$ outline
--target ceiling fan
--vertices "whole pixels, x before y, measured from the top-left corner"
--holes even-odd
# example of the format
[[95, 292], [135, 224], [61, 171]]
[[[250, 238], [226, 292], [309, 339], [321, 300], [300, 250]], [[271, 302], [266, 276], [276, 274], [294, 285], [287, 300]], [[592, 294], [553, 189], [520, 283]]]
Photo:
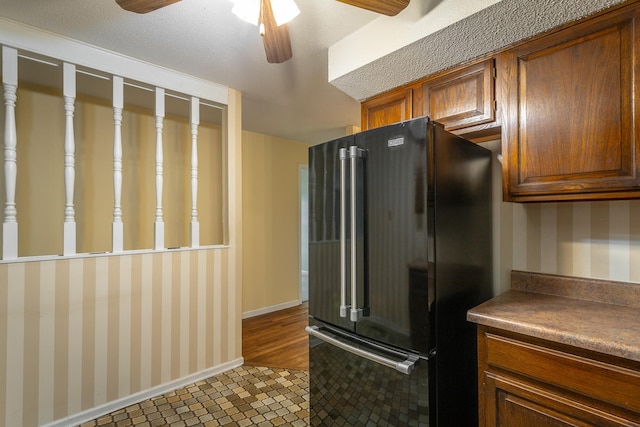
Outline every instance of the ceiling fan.
[[[259, 1], [259, 11], [258, 22], [268, 63], [283, 63], [292, 57], [292, 50], [288, 27], [286, 23], [277, 24], [272, 5], [272, 0], [252, 0], [251, 2], [257, 5]], [[389, 16], [395, 16], [407, 6], [410, 0], [337, 0], [353, 6]], [[125, 10], [137, 13], [147, 13], [180, 1], [181, 0], [116, 0], [117, 4]], [[293, 16], [298, 15], [294, 12]]]

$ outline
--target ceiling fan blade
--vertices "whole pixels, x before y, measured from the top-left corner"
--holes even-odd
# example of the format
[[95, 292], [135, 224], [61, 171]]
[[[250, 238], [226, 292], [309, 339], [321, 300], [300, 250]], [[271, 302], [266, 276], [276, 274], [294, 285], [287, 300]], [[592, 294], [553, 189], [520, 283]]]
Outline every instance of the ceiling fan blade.
[[116, 0], [117, 4], [123, 9], [128, 11], [142, 14], [147, 13], [180, 1], [181, 0]]
[[271, 6], [270, 0], [261, 0], [261, 21], [264, 26], [264, 31], [262, 37], [268, 63], [281, 63], [289, 60], [292, 56], [292, 50], [289, 32], [287, 24], [277, 26]]
[[407, 7], [410, 0], [338, 0], [338, 1], [357, 7], [369, 10], [371, 11], [389, 16], [394, 16]]

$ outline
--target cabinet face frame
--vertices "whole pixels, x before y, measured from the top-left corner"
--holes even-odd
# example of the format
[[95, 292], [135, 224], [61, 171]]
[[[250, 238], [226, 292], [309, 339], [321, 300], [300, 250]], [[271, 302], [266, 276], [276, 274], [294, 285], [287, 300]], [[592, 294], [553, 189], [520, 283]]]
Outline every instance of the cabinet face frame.
[[[615, 198], [640, 198], [640, 175], [638, 166], [640, 154], [640, 125], [636, 117], [640, 100], [640, 89], [636, 83], [640, 75], [640, 43], [639, 6], [628, 6], [529, 42], [502, 53], [498, 61], [499, 71], [504, 87], [505, 103], [503, 122], [503, 195], [505, 201], [525, 202], [532, 201], [616, 199]], [[583, 63], [594, 67], [601, 66], [604, 72], [619, 69], [619, 81], [610, 81], [603, 79], [569, 79], [572, 68], [559, 70], [549, 69], [549, 81], [568, 83], [555, 86], [564, 94], [554, 98], [550, 91], [544, 96], [537, 96], [541, 90], [547, 90], [544, 79], [532, 73], [528, 76], [529, 68], [543, 68], [533, 65], [537, 61], [548, 64], [555, 57], [570, 58], [567, 63], [576, 67]], [[589, 43], [597, 47], [615, 45], [608, 52], [609, 58], [597, 57], [593, 54], [576, 59], [577, 54], [584, 54]], [[603, 94], [604, 90], [572, 96], [572, 84], [583, 88], [612, 87], [617, 93]], [[555, 104], [556, 110], [546, 113], [541, 99]], [[539, 138], [535, 135], [557, 135], [557, 140]], [[531, 79], [541, 87], [526, 87]], [[577, 122], [588, 116], [581, 128]], [[567, 103], [567, 108], [561, 108], [560, 101]], [[599, 100], [604, 100], [601, 112]], [[536, 102], [529, 102], [529, 94]]]

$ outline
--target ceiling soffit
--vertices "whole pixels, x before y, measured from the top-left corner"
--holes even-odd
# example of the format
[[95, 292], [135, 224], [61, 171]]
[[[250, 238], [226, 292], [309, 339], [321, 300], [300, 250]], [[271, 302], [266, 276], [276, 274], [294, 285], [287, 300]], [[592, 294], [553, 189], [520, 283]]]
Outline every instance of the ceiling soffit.
[[361, 101], [405, 84], [446, 69], [488, 53], [499, 50], [519, 41], [624, 2], [626, 0], [539, 0], [534, 2], [529, 0], [502, 0], [474, 14], [391, 53], [330, 81], [335, 86], [356, 100]]

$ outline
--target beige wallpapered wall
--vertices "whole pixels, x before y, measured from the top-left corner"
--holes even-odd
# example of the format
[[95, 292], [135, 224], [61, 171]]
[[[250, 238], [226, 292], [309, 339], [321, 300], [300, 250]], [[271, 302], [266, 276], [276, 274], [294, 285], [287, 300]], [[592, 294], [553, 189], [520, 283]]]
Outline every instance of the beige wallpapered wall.
[[240, 143], [241, 94], [229, 89], [229, 104], [225, 117], [229, 144], [224, 154], [228, 168], [228, 194], [223, 214], [228, 216], [228, 247], [167, 252], [129, 254], [40, 261], [34, 260], [0, 264], [0, 426], [36, 426], [64, 418], [166, 383], [201, 373], [242, 363], [241, 318], [242, 258], [242, 148]]
[[300, 291], [299, 250], [300, 235], [299, 226], [300, 205], [299, 174], [299, 166], [308, 164], [308, 145], [294, 141], [244, 131], [243, 136], [243, 223], [245, 239], [243, 257], [244, 261], [243, 312], [247, 312], [299, 300]]
[[494, 152], [493, 170], [494, 252], [495, 291], [500, 292], [509, 289], [509, 272], [513, 269], [545, 273], [635, 282], [640, 283], [640, 200], [585, 202], [534, 203], [528, 204], [502, 202], [501, 167], [495, 156], [500, 152], [500, 140], [482, 144]]
[[230, 249], [203, 250], [4, 264], [0, 264], [0, 368], [0, 412], [0, 426], [32, 426], [41, 425], [180, 378], [240, 358], [240, 324], [236, 323], [239, 313], [233, 273], [235, 260]]

